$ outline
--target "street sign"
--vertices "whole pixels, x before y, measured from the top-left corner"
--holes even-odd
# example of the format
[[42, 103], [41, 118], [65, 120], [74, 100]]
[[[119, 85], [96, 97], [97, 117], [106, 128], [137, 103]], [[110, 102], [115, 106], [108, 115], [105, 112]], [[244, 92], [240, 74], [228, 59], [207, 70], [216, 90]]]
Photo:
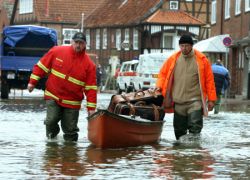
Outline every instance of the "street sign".
[[229, 37], [225, 37], [223, 40], [223, 44], [228, 47], [229, 46], [232, 44], [232, 38], [228, 36]]

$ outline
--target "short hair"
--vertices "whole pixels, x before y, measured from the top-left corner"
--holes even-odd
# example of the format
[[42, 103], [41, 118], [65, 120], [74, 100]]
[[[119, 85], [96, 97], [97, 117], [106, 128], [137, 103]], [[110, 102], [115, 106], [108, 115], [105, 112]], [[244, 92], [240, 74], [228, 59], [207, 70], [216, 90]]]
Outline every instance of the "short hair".
[[189, 44], [193, 45], [194, 44], [193, 40], [191, 36], [187, 34], [185, 34], [181, 36], [179, 42], [179, 44]]

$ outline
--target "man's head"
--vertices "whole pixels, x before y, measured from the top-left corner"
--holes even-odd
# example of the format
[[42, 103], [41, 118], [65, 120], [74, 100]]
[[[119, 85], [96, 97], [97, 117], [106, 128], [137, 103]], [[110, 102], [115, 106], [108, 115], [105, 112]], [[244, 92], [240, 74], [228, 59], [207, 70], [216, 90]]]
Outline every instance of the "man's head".
[[72, 42], [73, 48], [75, 51], [75, 52], [79, 53], [83, 52], [86, 48], [86, 38], [85, 34], [81, 32], [77, 32], [77, 34], [76, 32], [72, 38], [73, 42], [73, 44]]
[[222, 61], [219, 59], [216, 60], [216, 65], [222, 65]]
[[179, 45], [181, 50], [184, 55], [186, 55], [190, 53], [192, 49], [193, 45], [193, 40], [191, 36], [186, 34], [184, 36], [183, 34], [179, 40]]

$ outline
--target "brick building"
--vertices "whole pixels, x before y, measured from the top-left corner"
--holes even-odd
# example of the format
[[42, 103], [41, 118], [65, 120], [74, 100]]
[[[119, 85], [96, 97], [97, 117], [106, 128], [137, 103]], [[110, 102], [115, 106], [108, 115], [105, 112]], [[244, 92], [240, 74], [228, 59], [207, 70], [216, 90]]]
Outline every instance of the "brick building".
[[[9, 24], [9, 20], [7, 16], [7, 13], [5, 9], [6, 8], [0, 7], [0, 32], [2, 32], [3, 28]], [[0, 33], [0, 41], [2, 38], [2, 33]]]
[[[119, 0], [107, 0], [100, 7], [93, 11], [89, 17], [84, 20], [84, 28], [89, 44], [87, 50], [99, 56], [101, 64], [105, 65], [109, 62], [109, 58], [115, 56], [122, 62], [139, 56], [140, 54], [156, 52], [172, 52], [177, 50], [179, 37], [184, 33], [188, 33], [192, 35], [194, 39], [199, 40], [204, 38], [205, 34], [202, 29], [203, 27], [209, 19], [209, 14], [207, 14], [210, 4], [205, 1], [196, 1], [196, 3], [189, 1], [144, 0]], [[200, 19], [206, 19], [205, 23]], [[191, 15], [194, 14], [197, 18]]]
[[[91, 31], [89, 51], [92, 53], [97, 54], [105, 65], [108, 59], [111, 55], [119, 53], [119, 58], [126, 60], [145, 52], [164, 51], [164, 46], [168, 46], [165, 49], [175, 49], [178, 35], [185, 32], [191, 33], [196, 40], [203, 39], [209, 36], [209, 29], [205, 25], [209, 25], [210, 0], [198, 0], [194, 1], [186, 0], [124, 0], [75, 0], [71, 1], [63, 0], [46, 0], [42, 1], [38, 0], [15, 0], [14, 12], [12, 15], [12, 24], [32, 24], [55, 28], [58, 33], [58, 44], [69, 44], [73, 33], [82, 29]], [[130, 45], [123, 39], [128, 30], [124, 27], [128, 27], [130, 34], [133, 28], [137, 27], [139, 40], [134, 50], [127, 50]], [[120, 42], [115, 42], [116, 35], [111, 36], [111, 32], [115, 34], [118, 27], [120, 27], [122, 40], [119, 46], [126, 47], [124, 51], [117, 50], [116, 45]], [[107, 48], [103, 41], [102, 33], [106, 31], [105, 27], [109, 27], [108, 35], [109, 33]], [[99, 38], [101, 49], [96, 49], [94, 40]], [[100, 36], [96, 37], [95, 30], [100, 31]], [[130, 38], [133, 37], [131, 33]]]
[[57, 30], [58, 36], [58, 44], [69, 44], [72, 36], [76, 31], [80, 31], [81, 25], [83, 19], [89, 16], [94, 9], [101, 5], [103, 0], [71, 0], [73, 1], [65, 0], [24, 0], [15, 0], [15, 7], [13, 11], [13, 20], [12, 24], [18, 25], [25, 24], [30, 24], [43, 26], [53, 28]]
[[230, 89], [230, 96], [232, 97], [239, 96], [245, 99], [246, 98], [250, 99], [250, 91], [249, 74], [250, 44], [250, 0], [243, 1], [239, 0], [213, 0], [211, 5], [212, 9], [211, 18], [211, 36], [223, 34], [229, 34], [232, 39], [232, 44], [229, 49], [227, 66], [231, 74], [232, 83]]
[[[3, 28], [8, 25], [9, 25], [10, 20], [13, 8], [14, 2], [14, 0], [0, 0], [0, 31], [1, 33], [3, 29]], [[0, 32], [0, 38], [0, 40], [2, 35]]]

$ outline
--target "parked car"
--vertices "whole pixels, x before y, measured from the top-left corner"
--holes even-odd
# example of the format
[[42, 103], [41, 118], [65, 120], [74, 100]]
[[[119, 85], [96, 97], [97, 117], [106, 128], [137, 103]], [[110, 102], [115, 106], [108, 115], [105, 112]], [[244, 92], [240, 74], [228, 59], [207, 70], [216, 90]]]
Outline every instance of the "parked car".
[[123, 91], [129, 93], [130, 92], [134, 89], [133, 84], [133, 80], [135, 75], [136, 77], [136, 69], [138, 64], [138, 60], [130, 60], [132, 61], [127, 61], [122, 63], [116, 82], [117, 84], [117, 91], [120, 95]]
[[143, 54], [139, 56], [139, 60], [138, 65], [136, 71], [136, 76], [133, 77], [133, 86], [135, 91], [149, 89], [147, 88], [155, 87], [157, 78], [158, 78], [158, 74], [163, 63], [169, 56], [170, 58], [171, 53], [152, 53], [148, 54]]

